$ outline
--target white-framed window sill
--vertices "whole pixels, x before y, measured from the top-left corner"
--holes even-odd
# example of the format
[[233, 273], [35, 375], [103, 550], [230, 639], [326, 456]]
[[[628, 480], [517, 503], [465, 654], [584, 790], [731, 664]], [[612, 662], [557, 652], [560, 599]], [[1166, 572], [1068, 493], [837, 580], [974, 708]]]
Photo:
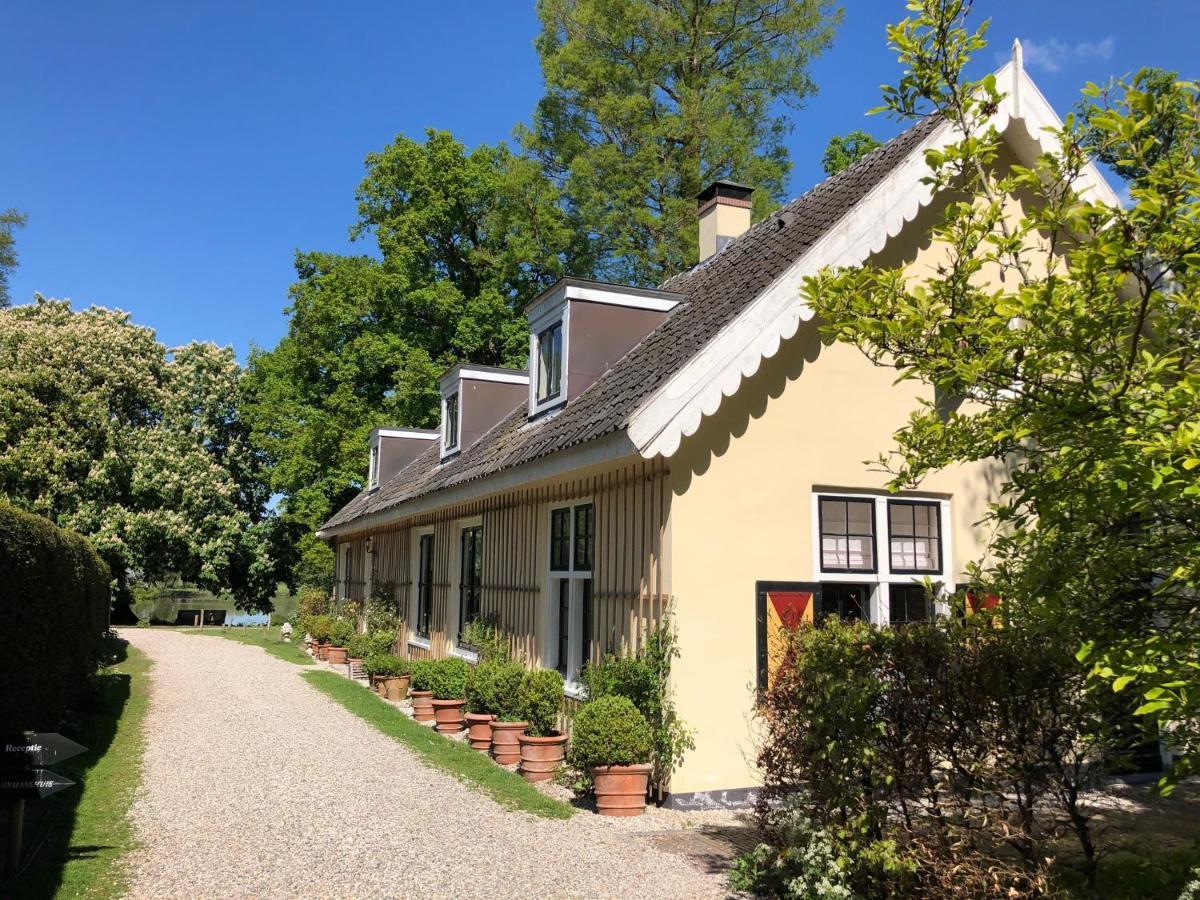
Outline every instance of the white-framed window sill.
[[586, 688], [582, 683], [575, 681], [565, 681], [563, 692], [566, 697], [573, 700], [582, 701], [586, 700]]
[[460, 658], [470, 663], [474, 664], [479, 661], [479, 657], [478, 653], [461, 647], [455, 647], [450, 650], [450, 655]]
[[407, 642], [409, 646], [427, 650], [431, 650], [431, 644], [429, 639], [414, 636], [409, 638]]

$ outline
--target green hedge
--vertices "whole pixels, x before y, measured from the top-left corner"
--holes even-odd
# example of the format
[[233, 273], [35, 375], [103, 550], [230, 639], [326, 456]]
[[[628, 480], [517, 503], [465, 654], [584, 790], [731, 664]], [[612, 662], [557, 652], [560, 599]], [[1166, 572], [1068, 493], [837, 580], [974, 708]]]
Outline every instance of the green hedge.
[[73, 706], [83, 685], [96, 668], [101, 639], [108, 625], [110, 597], [110, 570], [81, 535], [58, 528], [48, 520], [0, 502], [0, 632], [5, 638], [0, 660], [0, 728], [17, 732], [24, 730], [56, 730], [66, 710]]

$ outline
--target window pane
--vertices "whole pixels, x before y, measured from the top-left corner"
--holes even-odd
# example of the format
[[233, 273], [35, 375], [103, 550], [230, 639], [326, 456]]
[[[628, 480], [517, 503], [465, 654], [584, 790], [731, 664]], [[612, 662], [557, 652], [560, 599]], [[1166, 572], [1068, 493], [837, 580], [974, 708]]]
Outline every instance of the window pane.
[[873, 500], [853, 500], [838, 498], [821, 498], [819, 502], [821, 534], [821, 568], [827, 571], [874, 571], [876, 566], [874, 541]]
[[901, 624], [931, 619], [931, 610], [923, 585], [891, 585], [890, 590], [890, 623], [895, 624]]
[[444, 431], [445, 449], [451, 449], [458, 446], [458, 394], [454, 393], [447, 397], [445, 404], [445, 414]]
[[550, 551], [551, 563], [551, 569], [557, 571], [566, 571], [570, 569], [570, 538], [571, 510], [566, 508], [551, 510], [551, 546]]
[[940, 570], [940, 526], [939, 507], [934, 503], [907, 501], [889, 501], [889, 541], [891, 565], [893, 571], [935, 573]]
[[581, 661], [584, 666], [591, 660], [592, 651], [592, 579], [586, 579], [581, 582], [582, 598], [581, 621]]
[[553, 399], [559, 395], [561, 387], [562, 339], [561, 323], [557, 323], [539, 334], [537, 341], [538, 349], [537, 400], [541, 402]]
[[428, 638], [430, 633], [430, 624], [432, 591], [433, 535], [423, 535], [420, 539], [420, 549], [418, 575], [418, 602], [417, 619], [415, 626], [417, 633], [420, 637]]
[[570, 599], [570, 579], [558, 579], [558, 644], [557, 669], [564, 677], [568, 674], [569, 656]]
[[591, 571], [592, 565], [594, 534], [594, 507], [590, 504], [575, 507], [575, 530], [574, 571]]

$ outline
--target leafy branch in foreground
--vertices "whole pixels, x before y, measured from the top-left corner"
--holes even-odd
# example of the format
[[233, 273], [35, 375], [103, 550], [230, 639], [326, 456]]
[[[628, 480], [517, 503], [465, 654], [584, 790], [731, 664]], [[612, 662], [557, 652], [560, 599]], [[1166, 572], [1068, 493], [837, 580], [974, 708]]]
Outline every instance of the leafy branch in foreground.
[[[883, 459], [896, 488], [918, 484], [926, 474], [957, 462], [991, 461], [1004, 471], [1001, 495], [988, 515], [994, 535], [987, 561], [973, 571], [981, 586], [1011, 600], [1010, 614], [1054, 619], [1080, 642], [1079, 659], [1116, 691], [1140, 692], [1138, 713], [1166, 727], [1177, 764], [1163, 787], [1200, 766], [1200, 363], [1200, 209], [1200, 94], [1195, 83], [1140, 76], [1106, 87], [1086, 86], [1085, 117], [1070, 116], [1046, 138], [1056, 147], [1027, 166], [1006, 163], [993, 116], [1005, 97], [992, 74], [975, 81], [963, 75], [971, 55], [985, 46], [986, 26], [970, 31], [965, 0], [923, 0], [909, 5], [917, 13], [887, 32], [907, 72], [897, 85], [885, 89], [883, 111], [907, 120], [934, 112], [958, 131], [949, 146], [927, 152], [929, 185], [946, 200], [931, 236], [944, 255], [933, 275], [871, 265], [821, 273], [807, 282], [803, 292], [831, 336], [858, 346], [875, 362], [931, 386], [940, 403], [927, 401], [896, 436], [898, 451]], [[1137, 176], [1129, 185], [1130, 204], [1123, 208], [1089, 187], [1090, 162], [1097, 157]]]

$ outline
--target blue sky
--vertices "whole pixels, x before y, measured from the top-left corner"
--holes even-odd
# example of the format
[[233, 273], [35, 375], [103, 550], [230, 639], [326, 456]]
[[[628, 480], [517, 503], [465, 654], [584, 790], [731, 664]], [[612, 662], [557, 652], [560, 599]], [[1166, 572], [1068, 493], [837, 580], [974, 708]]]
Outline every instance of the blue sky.
[[[318, 3], [98, 3], [8, 0], [0, 22], [0, 76], [6, 86], [0, 138], [0, 208], [15, 207], [29, 214], [29, 225], [17, 235], [21, 264], [12, 282], [14, 302], [27, 302], [35, 293], [126, 309], [170, 346], [198, 338], [234, 345], [242, 358], [252, 343], [271, 347], [283, 333], [294, 250], [366, 251], [347, 240], [363, 158], [401, 133], [419, 135], [427, 125], [450, 130], [469, 144], [508, 138], [514, 123], [527, 118], [541, 92], [533, 0]], [[1194, 76], [1200, 6], [1192, 0], [1053, 2], [977, 0], [978, 13], [992, 16], [992, 47], [981, 63], [991, 69], [1018, 35], [1025, 45], [1026, 67], [1060, 112], [1075, 102], [1080, 84], [1156, 64]], [[903, 16], [902, 0], [852, 0], [833, 48], [813, 69], [821, 93], [794, 115], [792, 194], [801, 193], [821, 178], [820, 155], [830, 136], [862, 126], [884, 138], [895, 132], [894, 123], [862, 114], [879, 101], [878, 85], [895, 79], [899, 69], [884, 43], [884, 25]]]

